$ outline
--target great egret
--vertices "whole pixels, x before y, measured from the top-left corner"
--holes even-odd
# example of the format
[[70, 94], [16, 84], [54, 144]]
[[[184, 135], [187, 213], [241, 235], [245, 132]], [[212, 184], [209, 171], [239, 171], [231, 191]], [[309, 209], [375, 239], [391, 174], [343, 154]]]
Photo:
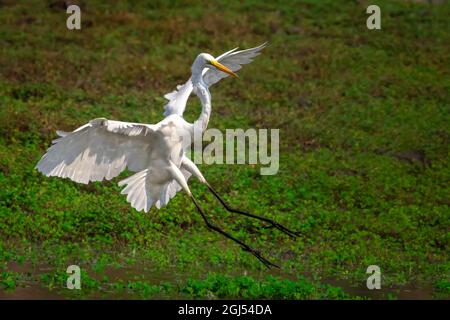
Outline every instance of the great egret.
[[[260, 253], [241, 241], [235, 238], [210, 222], [186, 183], [191, 175], [195, 176], [210, 189], [213, 194], [228, 211], [252, 217], [266, 222], [290, 236], [295, 237], [295, 233], [273, 220], [244, 212], [230, 207], [209, 184], [194, 163], [186, 156], [181, 139], [186, 135], [193, 136], [196, 129], [204, 131], [207, 126], [211, 112], [211, 96], [208, 87], [229, 75], [237, 76], [235, 72], [259, 54], [266, 44], [257, 47], [240, 51], [236, 48], [223, 54], [216, 58], [206, 53], [202, 53], [197, 56], [191, 68], [192, 74], [190, 79], [183, 85], [165, 96], [169, 101], [165, 107], [165, 118], [157, 124], [130, 123], [99, 118], [95, 119], [71, 132], [56, 131], [59, 136], [35, 167], [44, 175], [68, 178], [76, 182], [86, 184], [93, 181], [111, 180], [127, 168], [135, 174], [119, 182], [119, 186], [126, 186], [121, 193], [127, 195], [127, 200], [135, 210], [148, 212], [153, 203], [158, 209], [166, 204], [182, 188], [191, 198], [206, 224], [211, 229], [238, 243], [243, 249], [251, 253], [268, 267], [275, 265], [260, 255]], [[200, 117], [192, 124], [184, 120], [183, 115], [187, 100], [192, 91], [200, 98], [202, 106]]]

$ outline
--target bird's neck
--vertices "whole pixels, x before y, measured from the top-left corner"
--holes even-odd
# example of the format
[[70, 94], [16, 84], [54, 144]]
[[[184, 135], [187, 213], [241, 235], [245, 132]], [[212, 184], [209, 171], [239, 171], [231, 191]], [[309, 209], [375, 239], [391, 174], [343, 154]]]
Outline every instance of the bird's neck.
[[198, 70], [200, 71], [192, 72], [191, 80], [192, 79], [193, 86], [196, 87], [200, 85], [206, 86], [203, 80], [202, 70]]
[[211, 96], [208, 87], [204, 83], [202, 79], [200, 82], [196, 83], [194, 81], [194, 92], [199, 98], [201, 102], [202, 106], [202, 110], [200, 115], [198, 119], [194, 122], [195, 127], [201, 129], [201, 133], [205, 131], [208, 125], [209, 120], [211, 113]]

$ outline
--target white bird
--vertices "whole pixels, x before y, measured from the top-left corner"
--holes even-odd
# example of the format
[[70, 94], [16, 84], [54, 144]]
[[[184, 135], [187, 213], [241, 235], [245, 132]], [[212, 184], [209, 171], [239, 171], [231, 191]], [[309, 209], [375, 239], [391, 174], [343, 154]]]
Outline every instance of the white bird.
[[[153, 204], [158, 208], [166, 205], [177, 192], [182, 189], [190, 196], [209, 228], [218, 232], [240, 244], [244, 250], [249, 251], [267, 266], [275, 265], [264, 258], [255, 250], [222, 230], [210, 222], [189, 189], [187, 182], [191, 175], [196, 176], [201, 182], [206, 184], [227, 210], [262, 220], [291, 236], [296, 236], [296, 234], [273, 220], [247, 213], [230, 207], [207, 182], [195, 164], [186, 156], [183, 146], [183, 137], [193, 137], [195, 130], [205, 131], [211, 114], [211, 96], [208, 87], [229, 75], [236, 76], [235, 72], [259, 54], [266, 44], [254, 48], [238, 51], [234, 49], [223, 54], [216, 58], [206, 53], [199, 54], [191, 67], [192, 73], [191, 78], [183, 85], [165, 96], [169, 101], [165, 107], [165, 118], [157, 124], [145, 124], [116, 121], [103, 118], [97, 118], [71, 132], [56, 131], [59, 136], [41, 159], [36, 166], [37, 170], [47, 176], [54, 176], [71, 179], [76, 182], [86, 184], [93, 181], [111, 180], [127, 168], [135, 174], [119, 182], [119, 186], [126, 186], [121, 193], [127, 195], [127, 200], [135, 210], [148, 212]], [[183, 116], [187, 100], [192, 91], [201, 99], [202, 109], [200, 116], [193, 124], [186, 122]]]

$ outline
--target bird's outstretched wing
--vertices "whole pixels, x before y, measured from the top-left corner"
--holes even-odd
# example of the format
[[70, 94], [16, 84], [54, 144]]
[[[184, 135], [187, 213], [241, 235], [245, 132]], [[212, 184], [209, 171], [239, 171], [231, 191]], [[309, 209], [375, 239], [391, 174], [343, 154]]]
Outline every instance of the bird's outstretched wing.
[[[238, 48], [233, 49], [217, 57], [216, 60], [233, 71], [235, 72], [241, 69], [243, 64], [247, 64], [253, 61], [253, 59], [261, 53], [261, 50], [265, 48], [267, 44], [267, 42], [256, 47], [244, 50], [236, 51]], [[206, 69], [203, 73], [203, 79], [208, 87], [229, 76], [230, 75], [226, 73], [214, 68], [215, 69]]]
[[[233, 49], [217, 57], [216, 60], [230, 69], [235, 72], [241, 69], [243, 65], [252, 62], [254, 58], [260, 54], [262, 49], [266, 48], [267, 42], [256, 47], [244, 50], [237, 51], [238, 48]], [[181, 116], [183, 115], [187, 101], [193, 89], [193, 85], [190, 78], [185, 84], [177, 86], [177, 89], [169, 93], [164, 96], [168, 101], [164, 108], [164, 116], [167, 116], [171, 114], [177, 114]], [[228, 74], [216, 69], [205, 69], [203, 72], [203, 79], [208, 87], [216, 83], [222, 79], [229, 76]]]
[[52, 145], [35, 167], [46, 176], [56, 176], [70, 179], [76, 182], [85, 184], [91, 181], [100, 181], [104, 179], [110, 180], [120, 174], [127, 166], [129, 170], [137, 172], [144, 170], [149, 161], [150, 150], [160, 137], [156, 130], [157, 125], [149, 125], [108, 120], [104, 118], [99, 118], [93, 120], [72, 132], [58, 132], [60, 138], [54, 140]]
[[169, 101], [164, 108], [164, 117], [172, 114], [177, 114], [181, 116], [183, 115], [186, 105], [188, 99], [193, 89], [193, 84], [190, 78], [184, 85], [178, 85], [176, 90], [166, 94], [164, 97]]

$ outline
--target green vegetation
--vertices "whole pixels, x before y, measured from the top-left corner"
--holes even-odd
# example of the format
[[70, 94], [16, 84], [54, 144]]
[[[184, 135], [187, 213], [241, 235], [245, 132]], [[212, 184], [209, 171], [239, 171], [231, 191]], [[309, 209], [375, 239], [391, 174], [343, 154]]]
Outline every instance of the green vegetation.
[[[405, 288], [427, 298], [449, 298], [450, 253], [450, 136], [449, 3], [431, 4], [414, 1], [378, 1], [382, 14], [382, 30], [367, 30], [365, 10], [370, 1], [246, 1], [242, 2], [160, 1], [82, 1], [82, 31], [68, 31], [65, 24], [67, 14], [58, 1], [1, 1], [0, 6], [0, 297], [27, 291], [73, 298], [105, 297], [116, 298], [287, 298], [292, 299], [405, 298]], [[199, 51], [219, 54], [236, 46], [251, 47], [268, 40], [270, 45], [256, 61], [242, 69], [239, 80], [227, 79], [212, 88], [213, 108], [210, 128], [280, 128], [280, 170], [276, 176], [261, 176], [257, 165], [200, 165], [203, 174], [229, 202], [253, 213], [273, 218], [302, 234], [295, 242], [274, 229], [264, 229], [259, 222], [225, 212], [203, 186], [191, 179], [190, 185], [207, 212], [222, 227], [260, 250], [265, 256], [281, 266], [281, 270], [267, 270], [257, 259], [206, 227], [188, 198], [180, 193], [162, 210], [151, 209], [150, 213], [137, 212], [129, 206], [116, 183], [125, 175], [108, 182], [80, 185], [64, 179], [46, 178], [33, 168], [56, 135], [55, 129], [71, 130], [96, 117], [153, 123], [162, 119], [164, 95], [189, 78], [191, 64]], [[66, 268], [73, 263], [83, 270], [82, 291], [65, 290]], [[379, 296], [365, 288], [368, 265], [380, 265], [383, 277]], [[192, 98], [188, 105], [187, 120], [193, 120], [200, 111], [198, 99]]]

